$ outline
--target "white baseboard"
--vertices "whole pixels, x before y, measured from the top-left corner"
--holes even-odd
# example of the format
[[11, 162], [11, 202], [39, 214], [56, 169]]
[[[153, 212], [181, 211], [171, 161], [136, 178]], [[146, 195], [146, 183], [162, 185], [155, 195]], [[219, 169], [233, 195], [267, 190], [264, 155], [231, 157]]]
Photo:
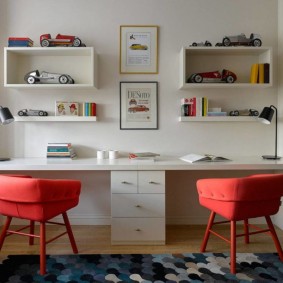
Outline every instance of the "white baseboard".
[[[71, 214], [73, 215], [69, 215], [68, 214], [71, 225], [111, 225], [111, 216], [101, 216], [86, 214]], [[166, 225], [203, 225], [207, 224], [208, 218], [206, 217], [166, 217]], [[13, 218], [12, 225], [21, 225], [25, 223], [26, 225], [26, 221], [21, 219]], [[256, 224], [265, 224], [265, 223], [264, 219], [260, 218], [252, 221], [251, 222], [251, 223]], [[56, 217], [51, 221], [55, 221], [62, 222], [62, 217]], [[4, 217], [1, 217], [1, 224], [3, 224]]]

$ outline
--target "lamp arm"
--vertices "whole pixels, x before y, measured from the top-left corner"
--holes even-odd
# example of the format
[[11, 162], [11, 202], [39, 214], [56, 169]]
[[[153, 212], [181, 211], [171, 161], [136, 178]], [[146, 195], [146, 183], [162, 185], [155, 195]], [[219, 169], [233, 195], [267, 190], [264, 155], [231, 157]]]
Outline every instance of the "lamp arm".
[[278, 125], [277, 127], [278, 122], [278, 118], [277, 109], [274, 105], [269, 106], [275, 110], [275, 157], [277, 157], [277, 131]]

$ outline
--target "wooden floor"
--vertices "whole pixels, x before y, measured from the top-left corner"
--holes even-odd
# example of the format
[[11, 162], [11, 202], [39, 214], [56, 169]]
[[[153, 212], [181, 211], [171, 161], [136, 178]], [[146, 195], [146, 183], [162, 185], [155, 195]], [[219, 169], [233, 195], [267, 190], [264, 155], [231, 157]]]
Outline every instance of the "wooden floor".
[[[199, 249], [205, 228], [203, 225], [183, 226], [179, 225], [177, 226], [168, 226], [166, 229], [166, 245], [159, 246], [155, 245], [145, 246], [125, 246], [111, 245], [110, 226], [73, 226], [73, 230], [74, 234], [80, 254], [127, 253], [180, 253], [199, 252]], [[20, 236], [14, 235], [6, 239], [0, 255], [4, 256], [10, 254], [39, 254], [38, 239], [33, 247], [28, 245], [28, 238]], [[270, 236], [266, 234], [251, 235], [251, 244], [245, 245], [242, 237], [237, 239], [237, 252], [276, 252], [275, 247]], [[67, 236], [64, 236], [48, 244], [47, 249], [47, 254], [71, 254], [72, 252]], [[225, 252], [229, 251], [229, 244], [212, 235], [208, 243], [207, 252]], [[46, 228], [48, 232], [47, 237], [52, 237], [58, 234], [64, 228], [50, 225]], [[224, 227], [222, 224], [220, 230], [225, 236], [229, 236], [228, 226]], [[277, 229], [279, 239], [283, 246], [283, 231]]]

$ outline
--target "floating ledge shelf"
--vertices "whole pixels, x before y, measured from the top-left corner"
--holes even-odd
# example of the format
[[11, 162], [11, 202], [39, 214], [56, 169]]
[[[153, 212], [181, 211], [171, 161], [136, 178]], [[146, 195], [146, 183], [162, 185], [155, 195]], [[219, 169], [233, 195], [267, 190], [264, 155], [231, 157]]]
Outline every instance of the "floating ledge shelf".
[[182, 117], [182, 116], [178, 118], [180, 122], [257, 122], [257, 117], [243, 116], [236, 116], [238, 117], [232, 116], [214, 116], [196, 117]]
[[97, 120], [96, 116], [91, 116], [87, 117], [83, 116], [75, 116], [77, 117], [71, 116], [46, 116], [42, 117], [36, 116], [30, 116], [24, 117], [16, 116], [14, 117], [16, 122], [93, 122], [97, 121]]

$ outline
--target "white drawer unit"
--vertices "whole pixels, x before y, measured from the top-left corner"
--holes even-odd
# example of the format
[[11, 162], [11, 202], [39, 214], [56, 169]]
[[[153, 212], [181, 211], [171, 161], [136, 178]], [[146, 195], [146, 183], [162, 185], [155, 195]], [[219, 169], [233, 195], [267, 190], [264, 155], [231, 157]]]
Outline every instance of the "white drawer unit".
[[148, 244], [165, 244], [165, 171], [111, 171], [111, 213], [112, 217], [111, 232], [111, 238], [112, 244], [117, 244], [121, 245], [126, 244], [139, 244], [143, 245]]

